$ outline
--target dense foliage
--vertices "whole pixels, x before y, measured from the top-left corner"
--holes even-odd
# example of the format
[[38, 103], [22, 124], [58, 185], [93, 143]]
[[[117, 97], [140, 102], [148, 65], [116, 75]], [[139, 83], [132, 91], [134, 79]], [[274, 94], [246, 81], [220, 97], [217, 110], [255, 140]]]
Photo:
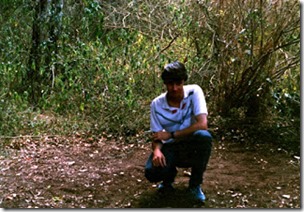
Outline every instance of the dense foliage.
[[300, 147], [300, 3], [296, 1], [270, 1], [266, 0], [198, 1], [183, 0], [179, 1], [132, 0], [128, 1], [66, 0], [35, 1], [21, 0], [6, 0], [1, 2], [0, 65], [0, 135], [5, 136], [48, 134], [66, 134], [81, 132], [98, 134], [104, 132], [118, 136], [133, 135], [149, 129], [149, 105], [151, 100], [163, 90], [163, 86], [159, 79], [159, 75], [164, 64], [170, 61], [179, 60], [185, 62], [190, 74], [189, 83], [196, 83], [202, 86], [207, 98], [210, 115], [210, 128], [215, 131], [219, 137], [228, 130], [242, 132], [242, 136], [261, 141], [278, 142], [285, 147]]

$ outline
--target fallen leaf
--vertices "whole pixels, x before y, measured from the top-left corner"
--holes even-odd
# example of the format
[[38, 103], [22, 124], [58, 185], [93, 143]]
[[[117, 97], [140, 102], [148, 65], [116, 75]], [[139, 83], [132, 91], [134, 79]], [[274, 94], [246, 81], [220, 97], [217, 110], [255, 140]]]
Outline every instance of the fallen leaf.
[[69, 161], [68, 160], [67, 165], [74, 165], [75, 163], [75, 161]]
[[290, 195], [287, 195], [285, 194], [281, 196], [284, 198], [287, 199], [291, 198], [290, 197]]

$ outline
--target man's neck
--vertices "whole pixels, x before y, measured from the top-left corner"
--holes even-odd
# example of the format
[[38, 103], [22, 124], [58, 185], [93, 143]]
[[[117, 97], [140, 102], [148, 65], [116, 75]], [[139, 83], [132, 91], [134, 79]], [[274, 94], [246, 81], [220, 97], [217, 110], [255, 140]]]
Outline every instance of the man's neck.
[[167, 99], [168, 105], [172, 107], [176, 107], [178, 108], [180, 107], [180, 103], [181, 103], [183, 99], [183, 95], [179, 97], [170, 97], [168, 94], [166, 97]]

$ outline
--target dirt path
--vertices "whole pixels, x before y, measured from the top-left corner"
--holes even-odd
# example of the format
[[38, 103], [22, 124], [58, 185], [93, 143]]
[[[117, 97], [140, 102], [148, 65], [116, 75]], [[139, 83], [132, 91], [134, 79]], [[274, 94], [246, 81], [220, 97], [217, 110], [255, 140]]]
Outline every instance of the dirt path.
[[115, 142], [105, 138], [87, 139], [78, 137], [68, 138], [44, 138], [39, 140], [31, 139], [22, 139], [16, 140], [9, 146], [1, 150], [0, 159], [0, 208], [141, 208], [195, 208], [199, 207], [208, 208], [300, 208], [301, 204], [300, 193], [300, 161], [298, 157], [292, 156], [277, 148], [266, 145], [253, 145], [246, 148], [236, 143], [230, 143], [214, 142], [213, 151], [205, 177], [203, 188], [208, 200], [204, 204], [197, 204], [188, 198], [186, 190], [188, 183], [187, 169], [179, 169], [175, 184], [176, 191], [172, 196], [165, 198], [157, 194], [155, 187], [144, 178], [143, 171], [145, 161], [150, 151], [150, 144], [143, 142], [139, 142], [135, 144], [123, 144], [123, 142]]

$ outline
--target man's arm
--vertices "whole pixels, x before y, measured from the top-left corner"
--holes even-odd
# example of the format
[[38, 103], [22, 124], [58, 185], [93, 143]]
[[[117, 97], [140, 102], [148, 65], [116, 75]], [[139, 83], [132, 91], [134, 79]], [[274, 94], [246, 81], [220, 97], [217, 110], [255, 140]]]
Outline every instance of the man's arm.
[[[198, 130], [207, 130], [208, 128], [207, 114], [200, 114], [195, 117], [196, 121], [196, 123], [194, 123], [190, 126], [189, 127], [182, 130], [175, 131], [174, 134], [174, 138], [177, 139], [185, 137], [193, 133]], [[154, 141], [161, 140], [167, 140], [171, 138], [172, 138], [171, 132], [160, 131], [153, 134], [153, 139]]]
[[198, 130], [206, 130], [208, 129], [208, 125], [207, 116], [206, 114], [200, 114], [195, 117], [196, 121], [197, 122], [193, 124], [189, 126], [189, 127], [182, 130], [179, 130], [174, 133], [174, 138], [180, 138], [185, 137], [193, 133]]
[[162, 143], [161, 141], [157, 140], [153, 140], [152, 143], [152, 148], [153, 152], [158, 149], [159, 151], [161, 149], [163, 144]]

